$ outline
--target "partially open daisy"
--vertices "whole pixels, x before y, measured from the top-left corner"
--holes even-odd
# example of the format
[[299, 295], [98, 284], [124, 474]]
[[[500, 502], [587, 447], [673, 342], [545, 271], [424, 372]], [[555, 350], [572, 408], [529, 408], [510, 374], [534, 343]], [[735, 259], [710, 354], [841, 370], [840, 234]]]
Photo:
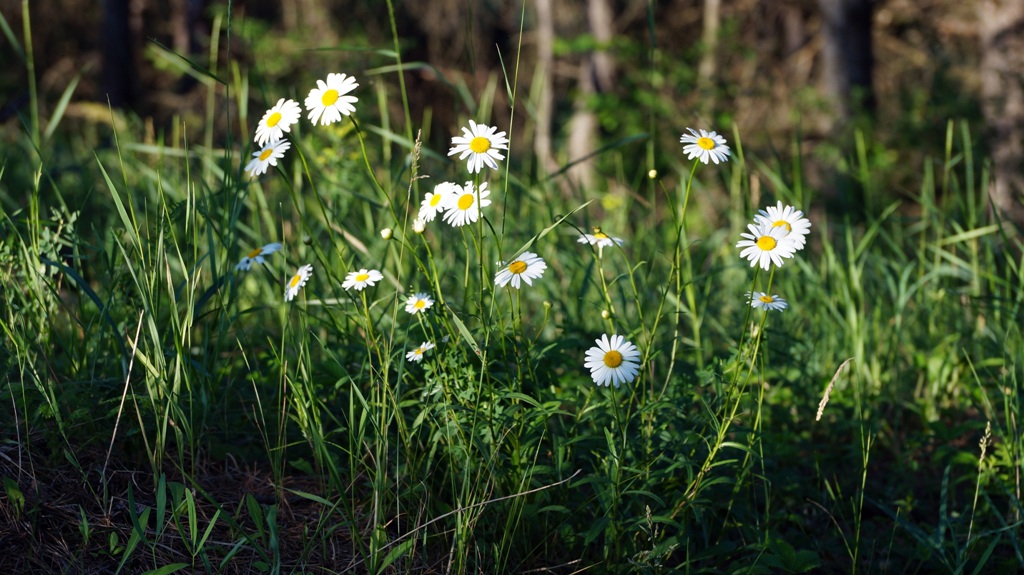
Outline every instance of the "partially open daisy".
[[600, 249], [614, 245], [623, 245], [624, 241], [620, 238], [610, 236], [604, 233], [601, 228], [595, 226], [593, 229], [594, 234], [583, 234], [578, 238], [577, 242], [583, 244], [596, 245]]
[[755, 223], [763, 227], [780, 227], [785, 229], [788, 233], [787, 237], [795, 242], [798, 250], [803, 248], [806, 242], [806, 237], [809, 233], [811, 224], [807, 218], [803, 217], [803, 212], [791, 206], [785, 205], [780, 200], [776, 206], [770, 206], [763, 210], [759, 210], [758, 214], [754, 216]]
[[418, 219], [427, 222], [433, 221], [438, 214], [443, 212], [446, 206], [453, 197], [457, 197], [462, 191], [461, 186], [451, 182], [444, 182], [435, 186], [432, 192], [427, 193], [420, 207], [418, 214]]
[[434, 301], [427, 293], [415, 293], [407, 298], [406, 303], [405, 310], [407, 313], [414, 314], [421, 313], [428, 309], [433, 305]]
[[510, 283], [515, 288], [519, 289], [521, 286], [521, 280], [526, 282], [526, 284], [531, 285], [533, 280], [541, 277], [546, 269], [547, 265], [541, 257], [531, 252], [524, 252], [516, 259], [503, 267], [497, 273], [495, 277], [495, 284], [500, 287], [504, 287]]
[[788, 307], [787, 301], [777, 295], [771, 295], [764, 292], [746, 292], [745, 296], [748, 303], [754, 308], [762, 308], [766, 310], [782, 311]]
[[290, 99], [286, 100], [282, 98], [270, 109], [264, 114], [257, 127], [254, 141], [261, 146], [268, 142], [275, 142], [282, 139], [285, 133], [290, 131], [291, 126], [299, 121], [301, 114], [301, 109], [296, 101]]
[[452, 147], [447, 156], [459, 154], [459, 161], [469, 158], [467, 165], [469, 173], [475, 173], [480, 172], [485, 164], [492, 169], [498, 169], [497, 160], [503, 160], [504, 156], [497, 150], [507, 150], [509, 141], [504, 131], [498, 133], [496, 127], [489, 126], [482, 124], [476, 124], [473, 120], [469, 120], [470, 128], [462, 128], [463, 136], [452, 137]]
[[783, 266], [783, 259], [792, 257], [797, 249], [797, 244], [789, 237], [789, 233], [784, 227], [767, 227], [748, 224], [749, 233], [741, 233], [741, 237], [745, 238], [736, 244], [736, 248], [745, 248], [740, 252], [741, 257], [749, 260], [751, 268], [759, 264], [763, 270], [769, 270], [772, 263], [779, 267]]
[[353, 104], [357, 102], [358, 98], [346, 95], [359, 86], [354, 77], [345, 74], [329, 73], [326, 82], [317, 79], [317, 87], [310, 91], [304, 102], [306, 108], [309, 112], [308, 118], [315, 126], [319, 120], [321, 125], [327, 125], [341, 120], [342, 115], [348, 116], [356, 110]]
[[278, 159], [283, 158], [285, 152], [292, 145], [286, 140], [282, 139], [275, 142], [269, 143], [258, 152], [252, 154], [254, 158], [246, 165], [245, 170], [252, 178], [266, 173], [269, 166], [276, 166]]
[[307, 282], [312, 272], [313, 267], [309, 264], [305, 264], [299, 268], [295, 275], [293, 275], [286, 285], [285, 297], [285, 301], [291, 301], [297, 295], [299, 291]]
[[611, 384], [618, 388], [622, 383], [628, 383], [634, 380], [639, 371], [639, 365], [640, 353], [637, 347], [624, 339], [622, 335], [612, 335], [610, 339], [606, 334], [594, 342], [598, 345], [589, 349], [586, 354], [585, 367], [591, 370], [591, 375], [595, 383], [599, 386], [607, 386]]
[[696, 131], [691, 128], [687, 128], [691, 134], [682, 134], [680, 142], [684, 144], [683, 152], [687, 154], [690, 160], [697, 158], [706, 165], [710, 160], [717, 164], [728, 161], [730, 150], [726, 143], [725, 138], [719, 135], [714, 131], [708, 132], [702, 129]]
[[235, 266], [235, 271], [244, 270], [249, 270], [254, 263], [262, 265], [265, 261], [264, 257], [281, 249], [282, 245], [279, 243], [271, 243], [253, 250], [246, 254]]
[[[466, 185], [460, 188], [458, 193], [449, 197], [448, 203], [445, 207], [444, 220], [454, 227], [459, 227], [471, 222], [475, 222], [479, 219], [480, 207], [485, 207], [491, 204], [491, 200], [486, 199], [490, 192], [486, 189], [488, 183], [481, 183], [478, 192], [472, 182], [466, 182]], [[477, 197], [479, 193], [479, 203]]]
[[364, 268], [356, 272], [352, 272], [348, 273], [342, 285], [343, 288], [347, 290], [353, 288], [357, 290], [361, 290], [368, 286], [372, 286], [384, 277], [381, 272], [377, 270], [368, 270]]
[[432, 342], [423, 342], [420, 346], [406, 354], [406, 359], [410, 361], [421, 362], [424, 356], [425, 352], [436, 347]]

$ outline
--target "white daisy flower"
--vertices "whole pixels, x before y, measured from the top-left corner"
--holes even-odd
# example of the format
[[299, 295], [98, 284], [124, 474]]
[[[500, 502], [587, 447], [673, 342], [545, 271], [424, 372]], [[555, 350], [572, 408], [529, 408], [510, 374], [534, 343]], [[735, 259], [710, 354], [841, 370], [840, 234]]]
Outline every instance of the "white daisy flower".
[[746, 301], [754, 308], [761, 308], [768, 310], [782, 311], [788, 307], [787, 301], [777, 295], [770, 295], [764, 292], [752, 292], [745, 292]]
[[405, 312], [412, 314], [421, 313], [427, 310], [433, 305], [434, 301], [427, 293], [416, 293], [408, 297], [406, 301]]
[[762, 227], [783, 227], [788, 233], [787, 237], [794, 241], [798, 250], [804, 248], [806, 241], [806, 236], [810, 233], [811, 224], [807, 218], [803, 217], [803, 212], [791, 206], [784, 206], [780, 200], [776, 206], [770, 206], [763, 210], [759, 210], [758, 214], [754, 216], [754, 222]]
[[254, 141], [261, 146], [268, 142], [275, 142], [282, 139], [285, 133], [290, 132], [290, 127], [299, 121], [301, 114], [301, 109], [296, 101], [290, 99], [286, 100], [282, 98], [270, 109], [264, 114], [257, 127]]
[[433, 221], [438, 213], [442, 213], [451, 199], [460, 195], [462, 191], [462, 187], [452, 182], [445, 182], [435, 186], [433, 191], [427, 193], [420, 207], [418, 214], [418, 219], [427, 222]]
[[358, 98], [346, 95], [359, 86], [354, 77], [345, 74], [329, 73], [326, 83], [322, 80], [317, 80], [317, 87], [311, 90], [305, 100], [305, 107], [309, 111], [308, 118], [315, 126], [319, 120], [321, 125], [328, 125], [341, 120], [342, 115], [348, 116], [356, 110], [353, 104], [357, 102]]
[[352, 272], [348, 273], [342, 285], [343, 288], [347, 290], [353, 288], [357, 290], [361, 290], [368, 286], [372, 286], [384, 277], [381, 272], [377, 270], [368, 270], [364, 268], [356, 272]]
[[451, 195], [445, 208], [444, 220], [454, 227], [459, 227], [478, 220], [480, 212], [479, 208], [489, 206], [492, 200], [486, 199], [490, 192], [486, 189], [488, 183], [482, 183], [479, 188], [479, 207], [477, 200], [477, 193], [472, 182], [466, 182], [466, 185], [460, 188], [460, 193]]
[[710, 160], [717, 164], [728, 161], [730, 150], [724, 137], [719, 135], [714, 131], [708, 132], [702, 129], [698, 132], [688, 127], [690, 134], [681, 135], [680, 142], [684, 144], [683, 152], [687, 154], [690, 160], [697, 158], [706, 165]]
[[292, 146], [286, 139], [282, 139], [275, 142], [269, 143], [258, 152], [251, 154], [254, 158], [246, 165], [245, 170], [252, 178], [266, 173], [269, 166], [276, 166], [278, 159], [283, 158], [284, 152]]
[[235, 267], [235, 271], [244, 270], [249, 270], [254, 263], [261, 264], [265, 262], [264, 256], [274, 253], [282, 248], [282, 244], [278, 243], [271, 243], [255, 249], [244, 256]]
[[497, 160], [503, 160], [504, 156], [497, 150], [507, 150], [509, 141], [504, 131], [497, 133], [497, 128], [481, 124], [476, 124], [473, 120], [469, 120], [470, 128], [462, 128], [463, 136], [452, 137], [452, 147], [447, 156], [459, 154], [459, 161], [469, 158], [467, 165], [469, 173], [479, 173], [485, 164], [492, 169], [498, 169]]
[[610, 340], [606, 334], [594, 342], [598, 345], [589, 349], [586, 354], [585, 367], [591, 370], [591, 375], [595, 383], [599, 386], [607, 386], [611, 384], [618, 388], [622, 383], [628, 383], [633, 381], [639, 372], [639, 365], [640, 353], [637, 347], [619, 335], [612, 335]]
[[621, 246], [625, 242], [621, 238], [613, 237], [607, 235], [598, 227], [593, 227], [593, 234], [583, 234], [578, 238], [577, 242], [582, 244], [597, 245], [599, 249], [612, 246], [613, 244]]
[[789, 232], [784, 227], [767, 227], [748, 224], [749, 233], [742, 233], [741, 237], [746, 238], [736, 244], [736, 248], [745, 248], [741, 251], [740, 256], [750, 261], [750, 266], [760, 265], [763, 270], [769, 270], [772, 263], [779, 267], [783, 266], [783, 259], [792, 257], [797, 249], [795, 241], [788, 237]]
[[496, 273], [495, 280], [495, 284], [500, 287], [504, 287], [510, 283], [515, 288], [519, 289], [521, 286], [521, 280], [526, 282], [527, 285], [532, 285], [532, 281], [542, 276], [547, 267], [547, 265], [541, 257], [531, 252], [524, 252], [518, 258], [507, 265], [505, 265]]
[[421, 362], [426, 351], [434, 348], [436, 346], [430, 342], [423, 342], [419, 347], [407, 353], [406, 356], [407, 360], [417, 362]]
[[307, 282], [312, 272], [313, 267], [309, 263], [300, 267], [297, 272], [286, 284], [285, 301], [291, 301], [297, 295], [299, 291]]

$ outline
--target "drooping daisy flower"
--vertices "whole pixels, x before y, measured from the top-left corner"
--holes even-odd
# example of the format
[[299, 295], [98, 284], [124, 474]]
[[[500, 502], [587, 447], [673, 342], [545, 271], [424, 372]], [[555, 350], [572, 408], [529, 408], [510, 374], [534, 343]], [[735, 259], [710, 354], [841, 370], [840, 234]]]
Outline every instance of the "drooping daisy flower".
[[286, 284], [285, 301], [291, 301], [297, 295], [299, 291], [307, 282], [312, 272], [313, 267], [309, 264], [305, 264], [299, 268], [297, 272]]
[[354, 77], [345, 74], [329, 73], [326, 83], [322, 80], [317, 80], [318, 87], [311, 90], [305, 100], [305, 107], [309, 111], [308, 118], [315, 126], [319, 120], [321, 125], [328, 125], [341, 120], [342, 115], [348, 116], [356, 110], [353, 104], [357, 102], [358, 98], [346, 95], [359, 86]]
[[687, 128], [691, 134], [682, 134], [680, 142], [684, 144], [683, 152], [687, 154], [690, 160], [697, 158], [706, 165], [710, 160], [717, 164], [728, 161], [730, 150], [724, 137], [719, 135], [714, 131], [708, 132], [702, 129], [696, 131], [691, 128]]
[[761, 308], [768, 310], [782, 311], [788, 307], [787, 302], [782, 298], [776, 295], [771, 295], [764, 292], [753, 292], [753, 296], [750, 292], [746, 292], [745, 296], [748, 303], [754, 308]]
[[[481, 183], [478, 193], [472, 182], [466, 182], [466, 185], [460, 188], [460, 193], [450, 196], [445, 209], [444, 220], [454, 227], [459, 227], [469, 223], [475, 222], [479, 219], [480, 207], [485, 207], [491, 204], [491, 200], [486, 199], [490, 192], [486, 189], [488, 183]], [[479, 207], [476, 199], [479, 193]]]
[[583, 234], [578, 238], [577, 242], [582, 244], [597, 245], [599, 249], [612, 246], [614, 244], [621, 246], [625, 242], [620, 238], [612, 237], [604, 233], [600, 227], [593, 227], [593, 234]]
[[784, 227], [773, 227], [757, 226], [753, 224], [748, 224], [749, 233], [741, 233], [741, 237], [745, 238], [736, 244], [736, 248], [745, 248], [740, 252], [741, 257], [749, 260], [751, 268], [759, 264], [763, 270], [769, 270], [772, 263], [779, 267], [783, 266], [783, 259], [792, 257], [797, 249], [797, 244], [788, 236], [789, 232]]
[[412, 314], [421, 313], [427, 310], [433, 305], [434, 301], [427, 293], [416, 293], [408, 297], [406, 301], [405, 312]]
[[521, 280], [526, 282], [526, 284], [531, 285], [533, 280], [542, 276], [547, 267], [547, 265], [541, 257], [531, 252], [524, 252], [515, 260], [504, 266], [496, 273], [495, 280], [495, 284], [500, 287], [504, 287], [510, 283], [515, 288], [519, 289], [521, 286]]
[[252, 154], [254, 158], [246, 165], [245, 170], [252, 178], [266, 173], [269, 166], [276, 166], [278, 159], [283, 158], [284, 152], [292, 146], [286, 139], [282, 139], [275, 142], [269, 143], [258, 152]]
[[426, 351], [434, 348], [436, 346], [430, 342], [423, 342], [420, 346], [406, 354], [407, 360], [417, 362], [421, 362]]
[[364, 268], [356, 272], [352, 272], [348, 273], [342, 287], [347, 290], [353, 288], [357, 290], [361, 290], [368, 286], [372, 286], [384, 277], [381, 272], [377, 270], [368, 270]]
[[497, 128], [481, 124], [476, 124], [473, 120], [469, 120], [470, 128], [462, 128], [463, 136], [452, 137], [452, 147], [447, 156], [459, 154], [459, 161], [469, 158], [467, 165], [469, 173], [479, 173], [485, 164], [492, 169], [497, 170], [497, 160], [503, 160], [504, 156], [497, 150], [507, 150], [509, 141], [504, 131], [497, 133]]
[[265, 262], [264, 256], [274, 253], [282, 248], [282, 244], [274, 242], [251, 251], [243, 257], [235, 267], [235, 271], [244, 270], [249, 270], [254, 263], [261, 264]]
[[598, 345], [589, 349], [586, 354], [585, 367], [591, 370], [591, 375], [595, 383], [600, 386], [607, 386], [611, 384], [618, 388], [622, 383], [628, 383], [634, 380], [639, 371], [639, 365], [640, 353], [637, 347], [619, 335], [612, 335], [610, 340], [606, 334], [594, 342]]
[[806, 237], [809, 233], [811, 224], [807, 218], [803, 217], [803, 212], [791, 206], [785, 205], [780, 200], [776, 206], [770, 206], [763, 210], [759, 210], [758, 214], [754, 216], [755, 223], [763, 227], [783, 227], [788, 233], [787, 237], [794, 241], [798, 250], [803, 248], [806, 242]]
[[296, 101], [290, 99], [286, 100], [282, 98], [264, 114], [257, 127], [254, 141], [261, 146], [268, 142], [272, 143], [282, 139], [285, 133], [290, 131], [291, 126], [299, 121], [301, 114], [301, 109]]
[[460, 195], [462, 191], [462, 187], [452, 182], [445, 182], [435, 186], [432, 192], [427, 193], [422, 203], [418, 213], [418, 219], [427, 222], [433, 221], [438, 213], [442, 213], [451, 199]]
[[415, 234], [420, 234], [424, 233], [426, 222], [421, 218], [417, 218], [413, 223], [412, 228]]

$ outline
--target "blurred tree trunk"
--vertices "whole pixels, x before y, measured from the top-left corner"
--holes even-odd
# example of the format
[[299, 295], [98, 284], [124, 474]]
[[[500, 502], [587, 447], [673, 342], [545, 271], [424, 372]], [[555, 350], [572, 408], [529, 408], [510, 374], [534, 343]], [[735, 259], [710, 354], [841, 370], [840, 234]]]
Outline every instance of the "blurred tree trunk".
[[285, 29], [289, 31], [302, 30], [307, 41], [313, 44], [326, 45], [334, 43], [337, 37], [334, 31], [326, 0], [281, 0], [282, 18]]
[[113, 108], [130, 108], [136, 105], [140, 97], [140, 88], [137, 68], [135, 61], [135, 43], [133, 36], [132, 0], [103, 0], [102, 6], [103, 16], [103, 24], [101, 38], [102, 64], [102, 90]]
[[[597, 148], [599, 122], [597, 116], [590, 108], [589, 100], [595, 93], [611, 90], [615, 77], [615, 62], [605, 48], [613, 37], [613, 13], [608, 0], [587, 0], [587, 18], [590, 32], [599, 46], [589, 54], [585, 56], [580, 68], [578, 78], [578, 91], [574, 107], [575, 111], [570, 121], [570, 128], [567, 146], [570, 161], [590, 156]], [[571, 182], [580, 187], [589, 187], [593, 182], [593, 160], [589, 159], [573, 166], [567, 174]]]
[[702, 23], [702, 52], [698, 68], [697, 87], [698, 91], [701, 95], [700, 102], [701, 108], [700, 113], [702, 120], [707, 121], [712, 112], [711, 103], [715, 101], [713, 89], [714, 78], [717, 70], [717, 55], [718, 40], [721, 18], [721, 0], [704, 0], [704, 5]]
[[536, 0], [537, 25], [536, 38], [538, 67], [535, 79], [539, 84], [537, 96], [536, 123], [534, 138], [534, 150], [538, 163], [537, 170], [539, 175], [544, 176], [556, 170], [557, 166], [552, 153], [551, 134], [554, 106], [554, 57], [553, 52], [555, 33], [553, 10], [553, 0]]
[[1024, 227], [1024, 175], [1022, 171], [1024, 167], [1024, 0], [984, 0], [978, 3], [981, 49], [981, 65], [980, 74], [983, 112], [990, 132], [994, 178], [990, 191], [993, 207], [999, 210], [1000, 215]]
[[817, 0], [823, 17], [822, 35], [823, 91], [832, 102], [841, 122], [859, 112], [873, 113], [874, 109], [874, 98], [872, 82], [873, 61], [872, 56], [872, 0]]

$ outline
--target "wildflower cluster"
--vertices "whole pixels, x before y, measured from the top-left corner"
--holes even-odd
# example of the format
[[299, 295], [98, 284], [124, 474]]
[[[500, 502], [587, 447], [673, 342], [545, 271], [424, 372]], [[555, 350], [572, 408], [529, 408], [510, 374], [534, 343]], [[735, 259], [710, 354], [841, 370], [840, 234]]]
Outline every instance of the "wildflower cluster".
[[[411, 228], [415, 234], [424, 234], [428, 223], [440, 220], [453, 228], [462, 228], [470, 224], [479, 224], [477, 243], [483, 240], [481, 220], [492, 201], [485, 174], [498, 169], [508, 150], [510, 141], [505, 132], [495, 127], [470, 120], [468, 127], [461, 128], [461, 134], [452, 138], [448, 155], [466, 163], [466, 170], [476, 178], [463, 183], [443, 182], [436, 185], [418, 203], [418, 210]], [[810, 224], [799, 211], [780, 203], [759, 212], [737, 246], [742, 249], [741, 256], [766, 270], [780, 266], [804, 245]], [[280, 98], [262, 117], [255, 131], [254, 142], [261, 147], [244, 169], [252, 177], [262, 175], [282, 158], [291, 145], [285, 138], [300, 121], [303, 110], [295, 100]], [[596, 346], [586, 351], [584, 365], [598, 386], [617, 386], [634, 381], [641, 371], [641, 351], [621, 334], [606, 334], [595, 340]], [[355, 113], [358, 98], [350, 94], [359, 86], [354, 77], [332, 73], [310, 90], [304, 101], [308, 121], [313, 125], [327, 126]], [[548, 265], [540, 254], [525, 250], [506, 262], [499, 262], [493, 281], [497, 288], [524, 289], [542, 280]], [[731, 155], [724, 137], [714, 131], [689, 129], [680, 139], [688, 159], [705, 164], [727, 162]], [[579, 234], [577, 242], [591, 247], [599, 265], [605, 248], [621, 249], [625, 242], [594, 227], [592, 233]], [[374, 286], [385, 277], [380, 270], [362, 268], [347, 274], [342, 284], [342, 289], [360, 291]], [[249, 270], [255, 264], [263, 264], [266, 256], [282, 249], [281, 243], [271, 243], [247, 253], [236, 266], [237, 271]], [[285, 301], [292, 301], [311, 278], [313, 266], [305, 263], [285, 284]], [[408, 314], [421, 317], [433, 307], [434, 300], [428, 292], [416, 292], [406, 298], [404, 308]], [[768, 292], [751, 291], [745, 296], [752, 306], [769, 310], [785, 310], [786, 301]], [[431, 341], [425, 341], [405, 355], [408, 361], [421, 362], [427, 352], [435, 347]], [[380, 235], [386, 242], [394, 237], [394, 230], [386, 226]], [[613, 313], [606, 308], [601, 315], [610, 322]]]
[[[244, 169], [252, 178], [266, 173], [269, 167], [277, 165], [277, 161], [282, 158], [291, 145], [285, 138], [285, 134], [290, 133], [292, 127], [299, 122], [302, 111], [296, 101], [282, 98], [264, 114], [257, 127], [254, 142], [262, 148], [252, 154], [253, 158]], [[354, 78], [345, 74], [330, 73], [325, 81], [317, 79], [317, 87], [310, 90], [304, 102], [311, 124], [327, 125], [341, 120], [343, 116], [348, 116], [355, 111], [354, 105], [359, 99], [349, 95], [359, 85]]]
[[[781, 201], [774, 205], [761, 210], [755, 215], [753, 223], [747, 226], [749, 232], [740, 234], [742, 238], [735, 246], [742, 249], [739, 256], [749, 260], [751, 268], [758, 265], [765, 271], [771, 270], [771, 266], [781, 267], [785, 260], [792, 257], [806, 245], [806, 237], [810, 231], [811, 224], [807, 218], [803, 217], [803, 212], [791, 206], [784, 206]], [[745, 301], [755, 308], [782, 311], [789, 306], [782, 297], [765, 292], [749, 291], [745, 295]]]

